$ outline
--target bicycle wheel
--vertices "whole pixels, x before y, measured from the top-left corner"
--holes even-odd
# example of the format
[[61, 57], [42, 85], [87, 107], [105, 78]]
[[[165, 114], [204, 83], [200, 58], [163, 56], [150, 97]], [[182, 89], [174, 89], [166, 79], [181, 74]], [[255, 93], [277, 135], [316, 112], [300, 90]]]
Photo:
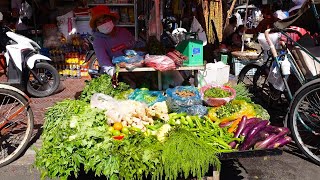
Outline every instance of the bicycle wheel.
[[19, 93], [12, 90], [4, 89], [0, 89], [0, 150], [0, 167], [4, 166], [10, 163], [16, 159], [24, 151], [30, 140], [32, 134], [34, 117], [33, 118], [33, 113], [26, 99], [21, 95]]
[[262, 66], [255, 64], [249, 64], [244, 67], [241, 71], [238, 78], [238, 83], [244, 83], [246, 87], [247, 87], [250, 93], [253, 94], [252, 100], [256, 103], [260, 104], [266, 107], [276, 107], [281, 104], [283, 104], [283, 99], [286, 97], [283, 97], [283, 93], [282, 92], [275, 89], [267, 80], [269, 72], [267, 66], [262, 65]]
[[300, 150], [310, 159], [317, 164], [320, 165], [320, 81], [316, 81], [309, 83], [304, 86], [300, 89], [295, 96], [293, 101], [290, 107], [288, 123], [290, 129], [292, 134], [293, 139]]

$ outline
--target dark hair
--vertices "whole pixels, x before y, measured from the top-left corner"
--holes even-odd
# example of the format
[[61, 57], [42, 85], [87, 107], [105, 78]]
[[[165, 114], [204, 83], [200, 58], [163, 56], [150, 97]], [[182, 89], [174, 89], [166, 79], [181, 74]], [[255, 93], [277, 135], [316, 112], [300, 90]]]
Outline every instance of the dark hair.
[[237, 22], [237, 17], [233, 15], [229, 20], [229, 24], [236, 24]]
[[240, 30], [244, 28], [244, 25], [239, 25], [235, 31], [236, 33], [240, 32]]

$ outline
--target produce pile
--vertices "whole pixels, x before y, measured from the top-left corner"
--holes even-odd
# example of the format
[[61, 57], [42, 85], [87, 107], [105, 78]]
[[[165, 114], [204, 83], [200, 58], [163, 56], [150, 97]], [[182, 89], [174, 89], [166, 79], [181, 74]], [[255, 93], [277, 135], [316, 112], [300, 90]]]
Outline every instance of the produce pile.
[[[65, 100], [56, 104], [47, 111], [45, 117], [44, 131], [41, 137], [43, 142], [41, 149], [37, 150], [35, 165], [41, 171], [43, 179], [59, 177], [61, 179], [66, 179], [70, 176], [77, 177], [79, 172], [83, 170], [87, 173], [94, 172], [96, 176], [104, 176], [113, 180], [120, 179], [172, 179], [194, 177], [202, 178], [206, 174], [210, 166], [215, 166], [219, 171], [220, 163], [218, 157], [220, 153], [227, 153], [240, 150], [274, 148], [280, 147], [292, 141], [287, 135], [288, 129], [269, 126], [269, 114], [260, 106], [252, 103], [248, 91], [241, 84], [233, 87], [237, 93], [234, 99], [223, 106], [215, 107], [207, 107], [205, 115], [190, 114], [189, 108], [190, 104], [202, 109], [203, 107], [195, 97], [200, 97], [199, 93], [191, 87], [181, 87], [169, 90], [175, 95], [161, 101], [155, 97], [153, 102], [136, 101], [128, 99], [134, 91], [124, 84], [120, 84], [119, 88], [113, 89], [110, 77], [104, 75], [89, 82], [85, 88], [79, 100]], [[209, 90], [210, 97], [217, 95], [221, 97], [230, 95], [218, 89]], [[183, 104], [187, 107], [182, 109], [178, 112], [174, 112], [169, 108], [169, 104]], [[143, 94], [147, 94], [147, 90], [143, 88]], [[177, 100], [174, 96], [180, 96]]]

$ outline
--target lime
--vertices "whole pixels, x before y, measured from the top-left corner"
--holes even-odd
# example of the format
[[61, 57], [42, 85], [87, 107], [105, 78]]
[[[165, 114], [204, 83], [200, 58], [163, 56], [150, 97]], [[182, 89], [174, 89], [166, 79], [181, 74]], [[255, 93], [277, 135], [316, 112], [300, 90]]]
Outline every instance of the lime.
[[128, 134], [129, 133], [129, 129], [127, 127], [123, 127], [121, 131], [123, 134]]
[[118, 136], [122, 133], [118, 130], [113, 130], [113, 133], [112, 131], [113, 136]]
[[107, 130], [109, 131], [107, 132], [113, 132], [114, 130], [115, 129], [111, 126], [110, 127], [109, 126]]

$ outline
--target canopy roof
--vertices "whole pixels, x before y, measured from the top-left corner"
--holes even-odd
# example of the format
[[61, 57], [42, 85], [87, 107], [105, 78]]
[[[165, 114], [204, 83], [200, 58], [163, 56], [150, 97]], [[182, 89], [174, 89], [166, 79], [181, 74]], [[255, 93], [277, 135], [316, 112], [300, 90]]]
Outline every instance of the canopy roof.
[[[315, 16], [312, 9], [310, 5], [311, 0], [307, 0], [302, 6], [297, 13], [285, 19], [279, 21], [274, 24], [275, 28], [282, 29], [284, 29], [290, 26], [296, 26], [304, 28], [309, 31], [313, 34], [316, 32], [320, 32], [320, 30], [318, 27]], [[314, 0], [318, 14], [320, 14], [320, 0]]]

